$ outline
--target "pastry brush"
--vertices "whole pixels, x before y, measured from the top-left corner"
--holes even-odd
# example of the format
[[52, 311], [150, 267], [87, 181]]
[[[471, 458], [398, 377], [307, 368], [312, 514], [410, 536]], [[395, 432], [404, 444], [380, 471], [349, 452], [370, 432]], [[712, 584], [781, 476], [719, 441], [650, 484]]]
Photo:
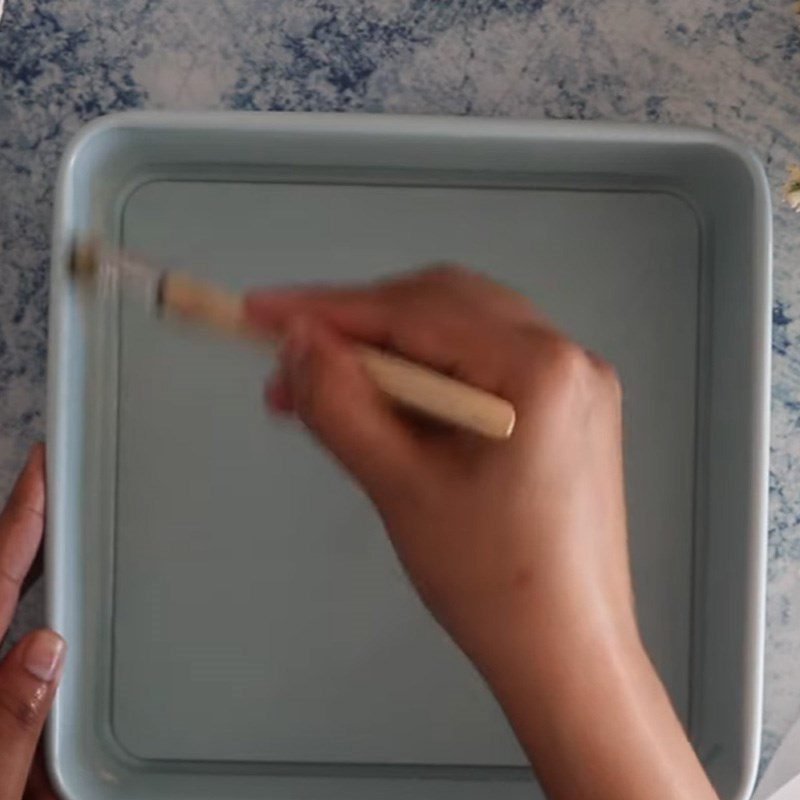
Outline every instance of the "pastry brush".
[[[126, 286], [135, 287], [144, 294], [146, 302], [160, 313], [196, 323], [238, 338], [274, 344], [274, 338], [260, 330], [246, 319], [241, 296], [181, 272], [165, 270], [125, 251], [106, 248], [92, 241], [75, 243], [70, 254], [70, 270], [75, 277], [89, 279], [118, 277]], [[426, 366], [377, 348], [359, 343], [356, 350], [364, 369], [380, 390], [398, 404], [425, 416], [494, 439], [506, 439], [511, 435], [515, 422], [514, 406], [503, 398], [450, 377]]]

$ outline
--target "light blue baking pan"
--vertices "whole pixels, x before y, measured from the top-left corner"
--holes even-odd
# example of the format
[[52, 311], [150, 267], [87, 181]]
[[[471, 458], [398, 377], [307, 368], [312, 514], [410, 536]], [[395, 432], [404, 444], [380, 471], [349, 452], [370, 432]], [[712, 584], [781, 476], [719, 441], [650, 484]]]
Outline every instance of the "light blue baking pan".
[[752, 785], [759, 751], [766, 498], [770, 283], [770, 208], [763, 171], [748, 150], [713, 132], [645, 126], [345, 115], [132, 113], [98, 120], [79, 134], [63, 159], [54, 225], [50, 333], [47, 580], [49, 622], [69, 640], [71, 652], [48, 732], [49, 765], [57, 785], [69, 800], [430, 800], [537, 797], [537, 790], [507, 723], [472, 667], [428, 617], [398, 568], [374, 513], [358, 491], [297, 427], [268, 419], [261, 409], [261, 385], [268, 365], [241, 343], [216, 340], [150, 319], [136, 298], [72, 286], [65, 268], [72, 239], [90, 232], [234, 288], [303, 280], [358, 280], [445, 258], [476, 266], [526, 293], [572, 335], [616, 362], [624, 384], [628, 499], [638, 612], [647, 646], [722, 798], [744, 800]]

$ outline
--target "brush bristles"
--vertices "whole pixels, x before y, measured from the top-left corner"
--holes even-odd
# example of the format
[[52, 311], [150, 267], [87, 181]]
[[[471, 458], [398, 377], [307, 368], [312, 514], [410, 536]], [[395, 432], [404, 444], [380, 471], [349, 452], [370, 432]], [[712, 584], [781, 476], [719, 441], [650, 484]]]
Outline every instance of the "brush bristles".
[[153, 267], [141, 259], [117, 249], [113, 249], [99, 239], [75, 239], [69, 254], [68, 271], [74, 280], [88, 286], [96, 286], [103, 292], [116, 292], [122, 284], [142, 293], [150, 306], [158, 302], [158, 286], [162, 270]]
[[74, 277], [79, 278], [85, 277], [90, 278], [94, 276], [98, 270], [99, 260], [99, 249], [96, 242], [89, 240], [84, 241], [76, 241], [73, 245], [70, 253], [69, 268], [70, 272]]

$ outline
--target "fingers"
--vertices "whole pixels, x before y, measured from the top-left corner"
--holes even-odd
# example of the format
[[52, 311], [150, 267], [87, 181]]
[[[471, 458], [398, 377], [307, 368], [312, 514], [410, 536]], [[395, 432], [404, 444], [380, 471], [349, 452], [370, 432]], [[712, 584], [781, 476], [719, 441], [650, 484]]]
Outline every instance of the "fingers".
[[41, 541], [44, 525], [45, 495], [44, 446], [38, 443], [31, 450], [27, 461], [0, 516], [0, 639], [5, 634], [11, 621], [17, 602], [21, 585], [34, 560]]
[[289, 385], [282, 371], [268, 381], [265, 392], [265, 399], [267, 404], [271, 411], [280, 414], [291, 414], [294, 410], [294, 405]]
[[489, 391], [500, 391], [512, 368], [513, 361], [508, 345], [517, 327], [534, 319], [528, 302], [519, 295], [476, 274], [455, 268], [437, 268], [377, 284], [351, 288], [326, 289], [316, 288], [255, 292], [246, 297], [245, 308], [252, 323], [281, 336], [294, 318], [305, 316], [320, 320], [347, 336], [383, 346]]
[[48, 777], [45, 762], [41, 739], [36, 751], [29, 776], [23, 800], [59, 800], [58, 796], [55, 792]]
[[27, 635], [12, 649], [0, 665], [0, 786], [0, 800], [19, 800], [24, 790], [43, 725], [50, 708], [62, 667], [65, 650], [64, 641], [50, 630], [38, 630]]
[[272, 399], [280, 404], [290, 404], [301, 419], [373, 496], [383, 496], [388, 489], [394, 490], [400, 475], [407, 474], [412, 465], [419, 464], [418, 445], [412, 432], [391, 409], [364, 372], [351, 348], [323, 324], [300, 317], [289, 328], [282, 358], [282, 376], [272, 393]]
[[[64, 641], [52, 631], [40, 630], [27, 635], [9, 653], [0, 666], [0, 776], [0, 800], [19, 800], [26, 785], [43, 724], [50, 707], [63, 660]], [[0, 636], [5, 633], [13, 615], [21, 586], [38, 552], [44, 528], [45, 492], [44, 447], [37, 443], [33, 448], [0, 516]], [[28, 794], [35, 800], [50, 800], [55, 797], [41, 769], [33, 775]]]

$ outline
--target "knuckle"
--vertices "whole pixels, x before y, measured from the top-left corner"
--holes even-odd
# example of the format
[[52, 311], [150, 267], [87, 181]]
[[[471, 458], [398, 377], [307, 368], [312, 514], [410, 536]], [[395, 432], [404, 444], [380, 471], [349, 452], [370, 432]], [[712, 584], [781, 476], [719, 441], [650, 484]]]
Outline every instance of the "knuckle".
[[496, 317], [510, 324], [528, 327], [533, 327], [541, 324], [541, 317], [533, 301], [526, 295], [509, 286], [497, 282], [485, 276], [478, 275], [479, 282], [475, 288], [483, 300], [482, 305], [491, 309]]
[[526, 385], [537, 396], [542, 392], [552, 397], [563, 397], [591, 384], [593, 368], [589, 354], [579, 345], [559, 333], [533, 326], [523, 329], [525, 359], [535, 367], [526, 371]]
[[419, 274], [421, 278], [432, 283], [440, 283], [449, 284], [462, 281], [472, 273], [466, 267], [459, 263], [455, 262], [437, 262], [423, 269]]
[[517, 353], [518, 364], [523, 361], [532, 366], [525, 370], [518, 370], [517, 384], [525, 401], [539, 407], [555, 408], [561, 406], [575, 410], [598, 404], [608, 410], [612, 405], [621, 406], [622, 394], [621, 382], [614, 366], [558, 332], [536, 326], [523, 326], [521, 353]]
[[601, 358], [598, 358], [596, 366], [600, 380], [605, 389], [617, 400], [621, 399], [622, 393], [622, 384], [617, 370], [613, 364]]
[[34, 523], [40, 524], [43, 517], [42, 513], [33, 507], [23, 499], [12, 496], [9, 500], [3, 512], [3, 522], [9, 527], [13, 528], [20, 527]]
[[49, 688], [44, 684], [37, 686], [32, 693], [17, 693], [7, 690], [0, 691], [0, 706], [19, 729], [25, 732], [37, 731], [42, 721], [44, 702]]
[[531, 299], [517, 291], [503, 287], [500, 301], [502, 310], [508, 317], [515, 317], [524, 323], [532, 323], [536, 321], [537, 317], [537, 311], [536, 307]]
[[582, 380], [586, 375], [590, 364], [587, 353], [578, 345], [563, 336], [557, 335], [551, 335], [546, 338], [544, 365], [550, 375], [554, 381], [571, 384], [578, 380]]
[[388, 306], [394, 308], [417, 304], [424, 300], [440, 300], [442, 296], [451, 295], [455, 287], [463, 284], [469, 272], [462, 266], [453, 263], [443, 262], [425, 267], [386, 281], [378, 289], [379, 294]]
[[593, 352], [589, 351], [586, 354], [590, 364], [596, 392], [601, 396], [616, 402], [621, 401], [622, 393], [621, 382], [617, 371], [614, 365], [602, 357]]
[[6, 554], [0, 552], [0, 587], [10, 586], [18, 590], [24, 580], [24, 575], [20, 575], [12, 566], [12, 559]]
[[10, 614], [17, 604], [22, 581], [14, 576], [0, 563], [0, 617], [7, 608]]

